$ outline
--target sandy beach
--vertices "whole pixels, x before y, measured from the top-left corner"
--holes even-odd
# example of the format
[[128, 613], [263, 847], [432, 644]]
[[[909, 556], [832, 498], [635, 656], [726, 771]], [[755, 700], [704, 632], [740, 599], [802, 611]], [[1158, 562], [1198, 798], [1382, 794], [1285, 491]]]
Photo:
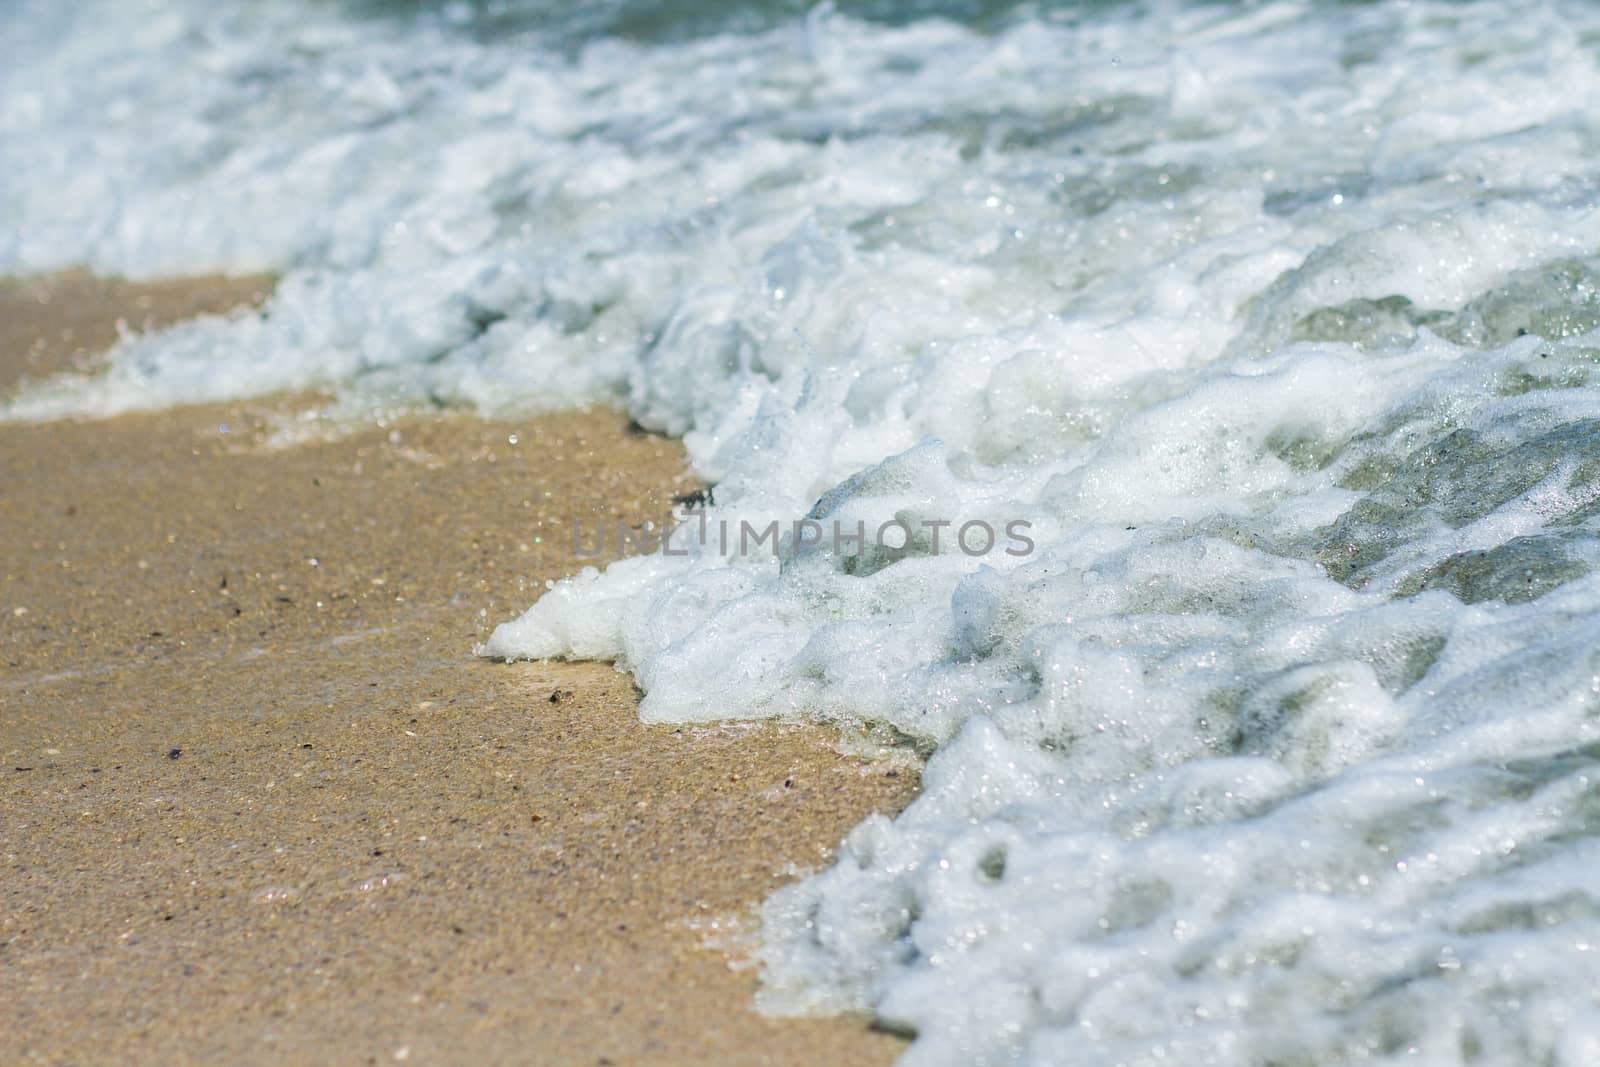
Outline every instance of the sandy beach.
[[[0, 21], [0, 699], [0, 1063], [1113, 1066], [1600, 1065], [1600, 108], [1600, 5], [1565, 0], [1062, 3], [1027, 0], [271, 0], [9, 0]], [[655, 559], [668, 511], [709, 502]]]
[[[0, 425], [0, 619], [0, 1059], [10, 1062], [886, 1063], [904, 1046], [861, 1020], [770, 1021], [751, 1007], [757, 977], [746, 956], [755, 904], [798, 869], [814, 867], [864, 814], [903, 807], [917, 787], [912, 768], [840, 755], [832, 732], [803, 725], [641, 726], [631, 679], [602, 664], [499, 664], [473, 658], [472, 644], [580, 562], [571, 555], [570, 521], [655, 516], [694, 483], [676, 441], [630, 431], [623, 415], [603, 410], [516, 421], [410, 415], [349, 427], [319, 415], [318, 398], [296, 397], [87, 421]], [[262, 298], [265, 279], [205, 280], [142, 286], [72, 276], [0, 287], [0, 391], [58, 369], [84, 368], [125, 322], [134, 329]]]

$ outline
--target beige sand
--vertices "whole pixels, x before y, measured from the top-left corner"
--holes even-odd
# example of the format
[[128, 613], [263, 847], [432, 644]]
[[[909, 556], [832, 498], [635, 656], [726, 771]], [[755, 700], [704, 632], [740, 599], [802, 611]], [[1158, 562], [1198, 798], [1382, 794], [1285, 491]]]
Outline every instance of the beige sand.
[[0, 279], [0, 395], [5, 395], [18, 380], [36, 380], [63, 370], [87, 370], [101, 353], [117, 341], [121, 330], [141, 331], [162, 327], [200, 314], [221, 313], [262, 303], [274, 284], [267, 276], [210, 277], [143, 283], [96, 277], [77, 272], [52, 278]]
[[[545, 579], [573, 571], [571, 517], [660, 515], [669, 495], [691, 486], [676, 442], [629, 432], [622, 416], [602, 411], [511, 423], [412, 417], [289, 448], [274, 443], [325, 425], [301, 417], [309, 402], [282, 400], [91, 422], [0, 426], [0, 1061], [62, 1062], [883, 1063], [903, 1046], [860, 1020], [770, 1021], [752, 1011], [755, 971], [736, 965], [753, 906], [796, 865], [813, 867], [866, 812], [903, 806], [916, 786], [911, 770], [837, 756], [830, 732], [808, 726], [642, 727], [630, 679], [603, 665], [501, 665], [471, 658], [471, 643], [534, 598]], [[107, 323], [225, 306], [260, 288], [259, 280], [140, 288], [77, 277], [0, 290], [6, 352], [0, 387], [85, 357], [59, 335], [104, 342]]]

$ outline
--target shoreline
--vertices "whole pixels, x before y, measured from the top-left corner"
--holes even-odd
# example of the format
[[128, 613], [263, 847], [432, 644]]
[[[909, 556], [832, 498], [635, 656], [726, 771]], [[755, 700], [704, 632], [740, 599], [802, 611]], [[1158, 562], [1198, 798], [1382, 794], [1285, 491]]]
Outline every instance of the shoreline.
[[[694, 485], [676, 441], [629, 432], [623, 415], [603, 410], [501, 421], [415, 415], [303, 435], [308, 400], [279, 398], [96, 420], [0, 424], [0, 474], [10, 515], [0, 568], [5, 678], [0, 684], [0, 865], [0, 985], [12, 1053], [31, 1061], [281, 1062], [286, 1059], [446, 1062], [889, 1062], [905, 1044], [858, 1019], [774, 1020], [754, 1012], [755, 972], [724, 953], [751, 935], [753, 907], [797, 870], [822, 864], [841, 836], [872, 810], [896, 811], [914, 796], [917, 775], [900, 761], [842, 756], [833, 730], [774, 722], [703, 727], [640, 724], [632, 681], [605, 664], [495, 663], [472, 657], [472, 644], [535, 599], [544, 582], [593, 561], [571, 559], [569, 522], [654, 513]], [[40, 336], [101, 337], [120, 299], [72, 299], [82, 276], [60, 280], [31, 329]], [[239, 303], [236, 289], [207, 282], [164, 282], [181, 299], [219, 313]], [[80, 366], [86, 353], [34, 340], [25, 371]], [[20, 313], [8, 314], [7, 342], [15, 354]]]

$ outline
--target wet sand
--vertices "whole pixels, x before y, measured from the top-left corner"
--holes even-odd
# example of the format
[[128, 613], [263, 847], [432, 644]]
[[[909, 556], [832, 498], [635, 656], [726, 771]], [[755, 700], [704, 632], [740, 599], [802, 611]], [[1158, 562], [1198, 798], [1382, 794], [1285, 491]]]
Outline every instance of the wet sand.
[[[0, 425], [0, 1060], [7, 1062], [886, 1063], [904, 1046], [858, 1019], [770, 1021], [752, 1010], [756, 972], [740, 959], [754, 906], [797, 867], [814, 867], [866, 812], [902, 807], [916, 787], [910, 768], [838, 755], [830, 731], [796, 724], [683, 729], [639, 725], [631, 680], [602, 664], [497, 664], [472, 658], [471, 644], [534, 599], [546, 580], [574, 571], [570, 520], [655, 516], [693, 483], [676, 442], [629, 432], [624, 417], [606, 410], [511, 422], [414, 416], [342, 430], [316, 415], [316, 398], [281, 399], [96, 421]], [[260, 280], [135, 287], [80, 277], [0, 286], [0, 387], [89, 359], [114, 325], [226, 307], [261, 290]]]
[[208, 277], [139, 283], [76, 272], [49, 278], [0, 279], [0, 396], [7, 395], [16, 381], [41, 379], [57, 371], [86, 371], [123, 331], [148, 331], [205, 313], [221, 314], [262, 304], [274, 285], [269, 276]]

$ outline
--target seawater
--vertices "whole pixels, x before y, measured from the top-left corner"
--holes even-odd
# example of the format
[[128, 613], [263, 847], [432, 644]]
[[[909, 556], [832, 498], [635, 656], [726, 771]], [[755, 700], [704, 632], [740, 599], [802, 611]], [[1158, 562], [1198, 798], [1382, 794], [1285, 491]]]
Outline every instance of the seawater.
[[[614, 658], [639, 680], [647, 720], [797, 715], [861, 726], [928, 752], [924, 793], [905, 813], [858, 826], [833, 864], [766, 902], [763, 1005], [774, 1013], [858, 1010], [914, 1035], [907, 1064], [1595, 1064], [1600, 1051], [1600, 134], [1600, 7], [1550, 2], [729, 5], [10, 2], [0, 23], [0, 270], [85, 266], [139, 277], [202, 270], [279, 270], [284, 280], [264, 312], [125, 338], [106, 373], [39, 384], [5, 402], [8, 419], [103, 413], [303, 387], [334, 388], [353, 406], [398, 403], [521, 412], [606, 399], [683, 441], [714, 492], [718, 522], [904, 523], [917, 534], [896, 547], [787, 538], [776, 551], [649, 553], [562, 582], [487, 642], [488, 656]], [[1025, 522], [1036, 550], [1017, 556], [932, 550], [927, 521]]]

